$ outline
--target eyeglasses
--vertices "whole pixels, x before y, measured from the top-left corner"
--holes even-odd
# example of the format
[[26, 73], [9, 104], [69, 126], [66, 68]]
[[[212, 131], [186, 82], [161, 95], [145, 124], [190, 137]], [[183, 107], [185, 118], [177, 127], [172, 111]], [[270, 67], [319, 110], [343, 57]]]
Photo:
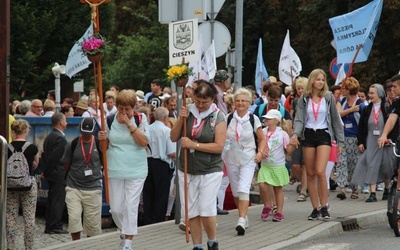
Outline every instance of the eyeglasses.
[[236, 103], [242, 103], [251, 102], [249, 100], [235, 100]]
[[32, 107], [37, 108], [43, 109], [42, 108], [44, 107], [42, 106], [38, 106], [32, 105]]

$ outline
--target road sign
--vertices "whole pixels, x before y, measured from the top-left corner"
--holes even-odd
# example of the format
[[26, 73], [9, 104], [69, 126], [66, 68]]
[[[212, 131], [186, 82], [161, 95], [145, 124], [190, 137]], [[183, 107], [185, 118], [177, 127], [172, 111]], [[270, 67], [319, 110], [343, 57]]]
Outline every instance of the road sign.
[[198, 40], [198, 24], [197, 19], [187, 20], [178, 22], [170, 23], [169, 26], [169, 62], [170, 66], [182, 63], [182, 59], [185, 58], [185, 62], [199, 61], [199, 53], [197, 44]]
[[[335, 80], [339, 72], [339, 70], [342, 64], [337, 64], [337, 58], [334, 58], [331, 63], [330, 66], [330, 74]], [[350, 76], [352, 72], [352, 70], [349, 63], [345, 63], [344, 66], [344, 70], [347, 76]]]
[[[224, 55], [227, 51], [231, 43], [231, 37], [230, 33], [228, 29], [225, 25], [220, 22], [216, 21], [214, 21], [214, 34], [213, 38], [215, 43], [215, 51], [216, 57], [218, 57]], [[203, 42], [203, 48], [207, 49], [211, 44], [211, 23], [210, 21], [206, 21], [199, 25], [199, 32], [201, 35]]]

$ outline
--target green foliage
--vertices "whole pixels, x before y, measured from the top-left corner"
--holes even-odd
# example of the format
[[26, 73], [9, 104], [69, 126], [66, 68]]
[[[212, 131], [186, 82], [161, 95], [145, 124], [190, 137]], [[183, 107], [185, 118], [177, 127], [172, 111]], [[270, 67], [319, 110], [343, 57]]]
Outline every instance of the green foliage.
[[[280, 54], [286, 30], [290, 29], [291, 45], [300, 57], [303, 67], [302, 75], [307, 76], [314, 68], [321, 68], [328, 72], [330, 63], [337, 54], [329, 43], [333, 38], [328, 19], [348, 12], [367, 4], [371, 0], [337, 0], [333, 1], [319, 0], [245, 0], [244, 5], [243, 32], [243, 85], [253, 84], [257, 53], [258, 39], [263, 38], [263, 56], [269, 75], [278, 76], [278, 66]], [[51, 69], [55, 62], [65, 64], [69, 52], [73, 45], [82, 35], [90, 24], [90, 7], [86, 4], [81, 4], [79, 0], [61, 2], [48, 0], [31, 0], [29, 1], [11, 1], [11, 92], [12, 98], [19, 96], [25, 88], [30, 98], [39, 97], [43, 98], [48, 89], [54, 89], [54, 78]], [[108, 40], [111, 48], [102, 62], [104, 89], [113, 84], [126, 88], [149, 90], [149, 84], [153, 78], [163, 78], [163, 69], [168, 66], [168, 25], [158, 23], [158, 0], [119, 0], [100, 5], [100, 31]], [[398, 72], [400, 65], [400, 43], [396, 42], [400, 37], [400, 31], [397, 27], [400, 8], [400, 1], [392, 0], [385, 0], [380, 23], [376, 38], [367, 62], [354, 64], [353, 74], [362, 84], [367, 86], [376, 82], [382, 83]], [[234, 49], [236, 0], [226, 0], [216, 19], [226, 25], [230, 31]], [[75, 77], [84, 79], [86, 88], [93, 87], [93, 68], [91, 67]], [[218, 59], [218, 68], [225, 68], [224, 55]], [[62, 82], [73, 82], [67, 77], [62, 77]], [[335, 81], [329, 77], [327, 81], [331, 84]]]

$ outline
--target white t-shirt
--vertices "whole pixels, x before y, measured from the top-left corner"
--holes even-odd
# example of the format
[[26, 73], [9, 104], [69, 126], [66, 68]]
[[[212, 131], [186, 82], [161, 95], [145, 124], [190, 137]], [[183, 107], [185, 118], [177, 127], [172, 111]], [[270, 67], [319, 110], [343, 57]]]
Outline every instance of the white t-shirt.
[[[280, 166], [285, 165], [285, 159], [286, 161], [285, 153], [285, 149], [289, 143], [290, 142], [288, 134], [280, 127], [277, 127], [275, 131], [270, 137], [268, 140], [268, 157], [267, 157], [262, 160], [262, 164], [265, 164], [269, 166]], [[267, 127], [263, 129], [263, 134], [266, 138], [267, 136], [268, 127]]]
[[256, 153], [256, 148], [253, 131], [256, 132], [259, 127], [261, 127], [261, 123], [258, 117], [254, 114], [254, 131], [249, 120], [242, 124], [243, 130], [241, 133], [240, 137], [237, 137], [237, 120], [233, 117], [228, 126], [227, 131], [227, 139], [226, 143], [229, 143], [229, 149], [225, 154], [224, 160], [226, 164], [241, 166], [247, 165], [250, 161], [254, 161], [254, 157]]
[[[324, 129], [328, 128], [327, 119], [327, 115], [328, 113], [327, 108], [327, 104], [325, 98], [321, 99], [319, 110], [318, 107], [318, 103], [314, 103], [314, 105], [312, 104], [312, 100], [310, 99], [308, 103], [307, 110], [307, 118], [305, 127], [307, 128], [316, 129]], [[315, 122], [315, 118], [314, 113], [315, 111], [317, 114], [317, 119]], [[314, 106], [314, 112], [313, 109], [313, 105]]]

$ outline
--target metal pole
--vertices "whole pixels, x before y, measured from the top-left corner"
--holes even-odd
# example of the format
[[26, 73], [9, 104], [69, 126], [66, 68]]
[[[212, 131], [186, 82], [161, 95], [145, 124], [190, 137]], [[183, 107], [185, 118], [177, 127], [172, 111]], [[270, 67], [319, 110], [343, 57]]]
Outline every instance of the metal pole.
[[210, 42], [211, 44], [214, 39], [214, 29], [215, 21], [214, 4], [214, 0], [211, 0], [211, 9], [210, 18], [211, 30], [210, 28], [211, 32], [211, 40]]
[[243, 35], [243, 0], [236, 0], [236, 17], [235, 38], [235, 62], [236, 66], [235, 79], [235, 87], [240, 88], [238, 87], [242, 87], [242, 53], [243, 47], [242, 43]]
[[10, 0], [0, 0], [0, 64], [0, 120], [3, 121], [0, 125], [0, 134], [6, 138], [8, 138], [9, 108], [9, 97], [10, 75]]
[[0, 239], [0, 249], [7, 249], [6, 244], [6, 200], [7, 196], [6, 177], [6, 160], [8, 159], [7, 142], [5, 138], [1, 136], [0, 137], [0, 150], [1, 148], [0, 157], [0, 234], [1, 232]]
[[56, 103], [56, 108], [59, 113], [61, 109], [60, 100], [60, 73], [56, 73], [58, 74], [55, 74], [55, 87]]

